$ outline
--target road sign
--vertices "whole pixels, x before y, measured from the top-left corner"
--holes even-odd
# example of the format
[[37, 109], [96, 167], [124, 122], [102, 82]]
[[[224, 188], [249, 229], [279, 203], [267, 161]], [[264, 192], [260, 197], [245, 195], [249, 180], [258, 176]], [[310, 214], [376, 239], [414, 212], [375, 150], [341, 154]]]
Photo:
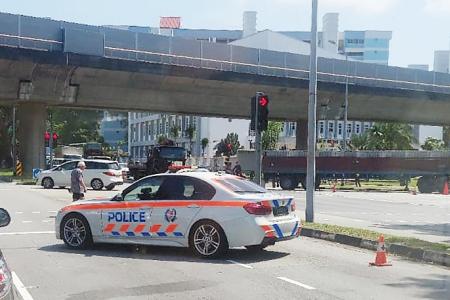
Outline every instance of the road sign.
[[42, 170], [38, 168], [34, 168], [33, 167], [32, 172], [33, 179], [37, 179]]

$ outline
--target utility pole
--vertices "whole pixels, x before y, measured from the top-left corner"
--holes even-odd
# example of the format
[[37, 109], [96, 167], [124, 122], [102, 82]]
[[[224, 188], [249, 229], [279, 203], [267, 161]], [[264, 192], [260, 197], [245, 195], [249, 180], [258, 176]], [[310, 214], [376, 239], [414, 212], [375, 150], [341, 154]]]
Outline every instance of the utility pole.
[[316, 147], [316, 121], [317, 75], [317, 20], [318, 0], [312, 0], [312, 17], [311, 30], [310, 59], [309, 82], [309, 92], [308, 115], [308, 140], [307, 163], [307, 177], [306, 200], [306, 209], [305, 213], [307, 222], [314, 222], [314, 206], [316, 165], [315, 167]]
[[346, 74], [345, 93], [344, 116], [344, 136], [343, 134], [344, 139], [344, 143], [343, 148], [344, 152], [347, 151], [347, 145], [348, 131], [347, 127], [348, 121], [348, 95], [349, 73], [348, 60], [348, 56], [347, 54], [345, 55], [346, 59], [346, 65], [347, 69]]
[[13, 175], [16, 176], [16, 171], [17, 157], [17, 153], [16, 134], [16, 107], [14, 104], [12, 114], [12, 157], [13, 171]]

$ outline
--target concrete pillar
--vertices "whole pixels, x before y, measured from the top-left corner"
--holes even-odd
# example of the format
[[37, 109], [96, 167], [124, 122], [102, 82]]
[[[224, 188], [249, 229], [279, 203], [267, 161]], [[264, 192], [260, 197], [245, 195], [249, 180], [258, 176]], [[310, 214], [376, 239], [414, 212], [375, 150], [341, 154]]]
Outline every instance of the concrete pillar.
[[27, 103], [18, 105], [18, 139], [19, 143], [18, 152], [19, 158], [23, 165], [24, 175], [26, 177], [32, 177], [32, 168], [45, 168], [45, 146], [44, 135], [46, 127], [47, 109], [45, 104]]
[[308, 126], [308, 121], [306, 120], [298, 120], [296, 126], [296, 149], [299, 150], [307, 150], [307, 146]]

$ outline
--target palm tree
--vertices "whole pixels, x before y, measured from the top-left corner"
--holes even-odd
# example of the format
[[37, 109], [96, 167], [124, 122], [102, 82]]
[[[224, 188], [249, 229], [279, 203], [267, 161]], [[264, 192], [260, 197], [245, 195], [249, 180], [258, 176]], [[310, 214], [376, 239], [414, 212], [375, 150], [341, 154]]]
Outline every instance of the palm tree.
[[177, 139], [179, 135], [180, 129], [181, 128], [177, 125], [175, 125], [171, 127], [169, 131], [170, 136], [174, 138], [174, 141], [176, 145], [177, 143]]
[[190, 151], [192, 154], [192, 146], [193, 142], [192, 141], [195, 135], [195, 128], [191, 123], [185, 130], [186, 136], [188, 137], [190, 146]]

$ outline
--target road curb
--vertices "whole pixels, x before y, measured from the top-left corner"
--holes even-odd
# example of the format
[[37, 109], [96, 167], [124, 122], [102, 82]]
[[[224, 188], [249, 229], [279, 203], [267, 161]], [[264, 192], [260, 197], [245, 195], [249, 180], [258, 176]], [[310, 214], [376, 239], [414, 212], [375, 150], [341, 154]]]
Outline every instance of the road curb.
[[[450, 255], [445, 253], [406, 246], [392, 243], [386, 243], [387, 251], [391, 254], [400, 256], [417, 261], [425, 262], [450, 267]], [[364, 239], [342, 234], [338, 234], [307, 228], [302, 228], [301, 232], [301, 236], [325, 240], [338, 243], [370, 250], [376, 251], [378, 242], [376, 241]]]

